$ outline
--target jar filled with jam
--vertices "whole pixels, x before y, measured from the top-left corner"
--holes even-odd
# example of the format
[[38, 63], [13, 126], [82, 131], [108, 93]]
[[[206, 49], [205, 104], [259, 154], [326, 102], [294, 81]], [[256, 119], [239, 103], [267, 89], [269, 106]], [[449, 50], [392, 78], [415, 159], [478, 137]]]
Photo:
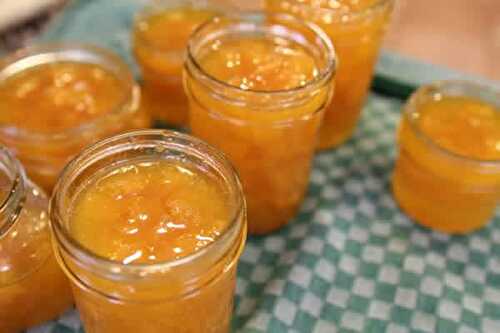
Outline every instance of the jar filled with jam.
[[471, 83], [456, 81], [447, 81], [424, 86], [414, 93], [405, 107], [399, 131], [399, 153], [393, 177], [393, 189], [394, 195], [401, 208], [418, 223], [442, 232], [462, 234], [480, 228], [491, 219], [500, 200], [500, 93], [490, 88]]
[[16, 333], [54, 318], [70, 307], [72, 303], [72, 299], [70, 286], [65, 276], [58, 266], [53, 254], [50, 237], [48, 214], [48, 199], [44, 192], [27, 178], [21, 165], [5, 148], [0, 147], [0, 333]]
[[25, 167], [29, 176], [47, 191], [51, 191], [59, 173], [66, 163], [85, 146], [101, 139], [129, 129], [148, 127], [150, 123], [149, 116], [139, 108], [140, 91], [125, 63], [117, 56], [105, 50], [89, 46], [79, 45], [58, 44], [34, 46], [27, 48], [8, 56], [0, 61], [0, 143], [13, 150]]
[[339, 64], [335, 82], [335, 96], [326, 113], [320, 136], [319, 148], [324, 149], [337, 146], [349, 138], [354, 130], [360, 115], [363, 104], [369, 90], [372, 75], [384, 34], [393, 8], [394, 0], [266, 0], [267, 10], [274, 13], [278, 12], [291, 14], [301, 19], [309, 20], [319, 25], [331, 39], [334, 44], [339, 60]]
[[169, 332], [228, 332], [231, 318], [237, 263], [246, 239], [246, 224], [245, 205], [240, 184], [233, 168], [220, 152], [195, 138], [174, 132], [158, 130], [144, 130], [120, 135], [103, 141], [85, 150], [65, 168], [52, 198], [50, 214], [56, 246], [56, 257], [71, 281], [76, 303], [87, 333], [119, 332], [144, 333]]
[[284, 225], [296, 214], [307, 188], [311, 164], [324, 111], [330, 100], [335, 66], [335, 57], [332, 44], [325, 34], [315, 25], [299, 21], [288, 15], [242, 15], [234, 17], [217, 17], [201, 26], [191, 37], [188, 47], [188, 56], [185, 68], [185, 84], [190, 102], [190, 126], [193, 134], [223, 150], [235, 165], [240, 174], [248, 204], [249, 232], [256, 234], [268, 233]]
[[174, 126], [186, 126], [188, 122], [188, 101], [183, 89], [182, 72], [186, 49], [189, 36], [200, 24], [210, 19], [221, 11], [221, 7], [216, 5], [216, 1], [179, 0], [169, 1], [154, 1], [136, 16], [132, 33], [133, 49], [136, 60], [141, 68], [143, 79], [142, 99], [143, 107], [151, 113], [154, 118]]

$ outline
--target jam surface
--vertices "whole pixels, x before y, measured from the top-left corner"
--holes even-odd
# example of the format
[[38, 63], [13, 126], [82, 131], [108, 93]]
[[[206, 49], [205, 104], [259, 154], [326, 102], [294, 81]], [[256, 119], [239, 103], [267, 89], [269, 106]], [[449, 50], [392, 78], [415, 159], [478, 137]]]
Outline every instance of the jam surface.
[[500, 160], [500, 110], [493, 106], [480, 101], [464, 97], [445, 97], [439, 100], [429, 102], [419, 108], [417, 123], [422, 132], [430, 138], [439, 146], [447, 150], [459, 155], [480, 160]]
[[176, 162], [156, 161], [126, 165], [110, 171], [85, 188], [76, 199], [71, 218], [71, 232], [78, 241], [97, 255], [126, 264], [153, 263], [178, 259], [197, 251], [216, 240], [230, 222], [230, 211], [226, 195], [217, 184], [215, 179], [201, 173], [201, 171]]
[[20, 128], [31, 131], [50, 134], [77, 127], [115, 109], [125, 98], [123, 85], [117, 77], [96, 65], [72, 62], [59, 62], [40, 65], [16, 74], [0, 82], [0, 124]]
[[278, 38], [270, 39], [247, 37], [245, 38], [227, 38], [217, 39], [207, 46], [211, 50], [200, 54], [200, 63], [206, 72], [219, 80], [244, 90], [268, 91], [287, 90], [304, 86], [319, 74], [315, 59], [303, 46], [286, 39]]

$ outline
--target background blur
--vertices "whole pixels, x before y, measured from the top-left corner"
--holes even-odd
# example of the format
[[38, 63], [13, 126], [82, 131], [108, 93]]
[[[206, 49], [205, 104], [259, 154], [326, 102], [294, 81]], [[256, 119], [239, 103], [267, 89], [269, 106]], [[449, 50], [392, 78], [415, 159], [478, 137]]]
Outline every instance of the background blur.
[[[392, 51], [430, 63], [495, 80], [500, 80], [500, 0], [397, 0], [393, 22], [386, 39], [385, 48]], [[8, 52], [27, 43], [53, 19], [64, 7], [68, 0], [0, 0], [0, 52]], [[248, 7], [259, 7], [260, 0], [240, 1]]]
[[494, 80], [500, 80], [500, 0], [400, 0], [397, 4], [392, 26], [386, 38], [385, 48], [406, 55], [410, 55], [427, 62], [459, 70], [470, 74], [474, 74]]

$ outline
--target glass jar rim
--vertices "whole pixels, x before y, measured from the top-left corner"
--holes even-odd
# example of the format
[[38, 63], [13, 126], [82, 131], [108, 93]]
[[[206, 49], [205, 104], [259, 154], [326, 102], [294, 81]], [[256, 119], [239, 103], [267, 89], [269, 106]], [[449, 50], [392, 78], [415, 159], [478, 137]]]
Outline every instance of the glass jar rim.
[[[185, 67], [189, 73], [191, 67], [204, 79], [220, 88], [246, 94], [275, 96], [292, 95], [298, 92], [310, 90], [313, 87], [320, 86], [326, 83], [335, 75], [337, 68], [337, 58], [334, 46], [330, 39], [320, 27], [312, 22], [299, 20], [288, 14], [272, 14], [253, 11], [246, 11], [235, 15], [217, 16], [201, 24], [191, 35], [187, 48], [187, 57]], [[239, 22], [237, 26], [246, 25], [248, 29], [258, 31], [259, 27], [266, 26], [261, 23], [255, 21], [255, 18], [263, 18], [265, 17], [275, 17], [276, 19], [299, 25], [316, 35], [326, 49], [328, 54], [326, 63], [321, 70], [319, 75], [313, 79], [308, 81], [304, 86], [299, 86], [288, 89], [268, 90], [243, 89], [221, 80], [206, 72], [196, 58], [194, 51], [194, 44], [195, 38], [204, 33], [204, 30], [210, 28], [211, 25], [216, 24], [225, 19], [234, 19]], [[228, 28], [223, 29], [228, 31]], [[284, 25], [279, 23], [277, 25]]]
[[0, 161], [1, 166], [0, 167], [5, 169], [3, 172], [12, 174], [9, 177], [10, 184], [8, 192], [0, 203], [0, 239], [9, 232], [17, 220], [18, 217], [22, 210], [25, 199], [25, 191], [27, 179], [24, 169], [21, 164], [6, 147], [0, 146], [0, 157], [3, 161]]
[[114, 64], [124, 86], [124, 96], [113, 109], [83, 124], [53, 133], [46, 133], [31, 131], [8, 124], [0, 124], [0, 134], [8, 137], [17, 138], [31, 142], [64, 140], [70, 137], [83, 135], [87, 132], [96, 129], [110, 117], [122, 113], [138, 110], [140, 101], [140, 90], [138, 85], [135, 81], [132, 72], [124, 61], [115, 53], [99, 46], [82, 43], [72, 43], [61, 42], [57, 43], [47, 43], [28, 46], [10, 54], [0, 61], [0, 82], [25, 70], [40, 65], [59, 62], [70, 62], [100, 65], [106, 70], [111, 71], [110, 64]]
[[397, 0], [379, 0], [377, 1], [367, 8], [361, 9], [352, 10], [347, 13], [342, 12], [337, 9], [333, 8], [328, 8], [315, 6], [311, 6], [310, 4], [301, 3], [301, 0], [288, 0], [294, 3], [294, 5], [298, 6], [311, 8], [320, 13], [321, 14], [327, 14], [334, 15], [336, 21], [340, 21], [345, 20], [345, 16], [350, 20], [354, 20], [361, 19], [375, 15], [378, 11], [383, 11], [385, 7], [393, 4]]
[[[144, 272], [152, 273], [169, 271], [204, 257], [210, 251], [222, 243], [237, 239], [242, 230], [246, 230], [246, 225], [242, 218], [245, 213], [246, 206], [240, 181], [235, 169], [223, 153], [201, 140], [185, 134], [169, 130], [153, 129], [140, 130], [123, 133], [98, 142], [86, 148], [63, 169], [50, 202], [49, 209], [51, 228], [59, 246], [78, 261], [84, 261], [93, 267], [97, 267], [100, 272], [104, 271], [106, 275], [127, 274], [133, 277], [142, 277]], [[71, 183], [79, 173], [80, 164], [84, 164], [83, 169], [104, 158], [113, 154], [112, 149], [120, 148], [117, 152], [123, 152], [134, 149], [141, 144], [140, 137], [149, 138], [151, 147], [160, 147], [153, 144], [162, 141], [166, 150], [174, 148], [183, 148], [175, 140], [184, 141], [194, 152], [198, 149], [205, 149], [208, 153], [200, 153], [205, 157], [209, 156], [212, 163], [220, 163], [226, 170], [225, 180], [237, 196], [237, 204], [226, 228], [215, 241], [196, 251], [182, 258], [164, 261], [152, 264], [138, 263], [125, 264], [96, 254], [77, 241], [64, 226], [68, 220], [61, 213], [61, 197], [64, 192], [64, 187]], [[94, 155], [99, 153], [103, 156]]]
[[469, 97], [473, 97], [482, 101], [488, 104], [493, 104], [480, 95], [489, 94], [495, 97], [497, 101], [500, 101], [500, 92], [489, 86], [473, 82], [461, 80], [444, 80], [433, 82], [419, 87], [410, 97], [404, 107], [404, 117], [416, 135], [428, 146], [439, 154], [461, 162], [466, 163], [497, 168], [500, 168], [500, 160], [495, 160], [481, 159], [467, 156], [454, 152], [439, 145], [429, 136], [422, 131], [415, 120], [414, 116], [418, 111], [418, 98], [427, 96], [433, 99], [435, 94], [451, 96], [442, 90], [448, 89], [457, 89], [461, 91], [460, 93], [452, 96]]

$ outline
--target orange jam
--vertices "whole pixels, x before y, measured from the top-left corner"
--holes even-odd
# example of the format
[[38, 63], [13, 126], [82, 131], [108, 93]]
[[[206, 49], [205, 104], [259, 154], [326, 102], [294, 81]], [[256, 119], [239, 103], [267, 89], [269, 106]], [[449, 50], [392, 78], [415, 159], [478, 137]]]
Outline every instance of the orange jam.
[[[48, 202], [45, 194], [28, 182], [24, 184], [26, 188], [22, 190], [18, 188], [9, 196], [12, 182], [3, 175], [0, 181], [0, 191], [2, 203], [2, 213], [0, 213], [0, 333], [15, 333], [55, 318], [72, 305], [71, 291], [67, 280], [55, 261], [52, 251], [48, 222], [47, 206]], [[18, 209], [22, 210], [12, 226], [4, 230], [6, 221], [14, 216], [5, 216], [6, 212], [16, 213]], [[26, 198], [24, 203], [14, 201], [18, 191], [24, 191]], [[18, 207], [22, 204], [23, 208]]]
[[269, 92], [292, 89], [304, 86], [319, 74], [318, 68], [314, 58], [304, 47], [291, 41], [282, 40], [264, 39], [257, 37], [249, 37], [240, 39], [221, 39], [214, 41], [205, 54], [200, 55], [199, 61], [206, 73], [232, 86], [241, 88], [243, 90], [253, 90]]
[[149, 126], [150, 122], [149, 116], [138, 108], [140, 96], [138, 89], [128, 68], [118, 57], [104, 50], [88, 46], [68, 45], [61, 44], [55, 46], [43, 45], [26, 48], [7, 57], [0, 64], [0, 142], [14, 151], [25, 167], [31, 178], [45, 189], [51, 191], [62, 168], [85, 146], [108, 136], [127, 130]]
[[[229, 33], [192, 50], [193, 56], [204, 73], [197, 72], [193, 63], [186, 64], [186, 85], [190, 98], [190, 124], [193, 134], [200, 137], [224, 151], [235, 165], [240, 174], [248, 206], [249, 232], [256, 234], [268, 233], [286, 224], [297, 212], [307, 187], [311, 163], [324, 108], [329, 99], [332, 81], [331, 75], [319, 85], [314, 84], [324, 72], [325, 65], [313, 54], [315, 46], [306, 46], [286, 36], [264, 36], [257, 34], [244, 34], [236, 35]], [[286, 31], [286, 26], [275, 25]], [[206, 78], [210, 78], [211, 82], [207, 83]]]
[[111, 111], [126, 97], [122, 84], [117, 77], [97, 65], [71, 62], [55, 63], [40, 65], [14, 75], [0, 82], [0, 124], [4, 124], [28, 131], [47, 134], [51, 134], [73, 128], [93, 120]]
[[59, 262], [71, 279], [76, 302], [86, 333], [122, 332], [127, 333], [185, 332], [190, 333], [205, 332], [224, 333], [229, 332], [236, 276], [236, 265], [246, 237], [246, 225], [243, 196], [234, 171], [222, 155], [199, 140], [178, 133], [155, 130], [128, 133], [108, 139], [86, 150], [70, 164], [61, 177], [57, 193], [52, 198], [51, 220], [57, 246], [56, 253]]
[[430, 137], [440, 147], [459, 155], [479, 160], [500, 160], [500, 110], [491, 105], [475, 99], [464, 97], [444, 97], [436, 101], [428, 103], [422, 106], [420, 112], [421, 116], [418, 122], [421, 130], [424, 134]]
[[71, 218], [70, 231], [75, 239], [97, 255], [126, 264], [135, 263], [154, 263], [182, 258], [212, 243], [228, 225], [230, 220], [230, 212], [225, 195], [214, 180], [196, 170], [181, 164], [164, 161], [160, 162], [144, 162], [124, 166], [108, 172], [84, 190], [76, 200]]
[[332, 40], [339, 60], [339, 64], [335, 79], [335, 93], [332, 103], [326, 112], [320, 135], [319, 149], [323, 149], [337, 146], [350, 137], [356, 125], [366, 96], [368, 92], [374, 67], [382, 40], [392, 9], [393, 0], [271, 0], [266, 0], [267, 8], [270, 12], [285, 12], [300, 18], [312, 21], [320, 26]]
[[150, 13], [145, 13], [139, 16], [135, 23], [133, 35], [133, 48], [136, 59], [141, 68], [143, 77], [143, 105], [155, 118], [177, 126], [186, 126], [188, 121], [188, 114], [187, 99], [183, 90], [182, 73], [185, 51], [190, 34], [202, 23], [214, 16], [215, 12], [207, 8], [183, 7], [159, 10], [154, 10]]
[[[429, 100], [425, 100], [403, 119], [399, 134], [400, 153], [396, 165], [393, 182], [393, 189], [395, 197], [402, 209], [418, 222], [433, 229], [450, 233], [467, 233], [482, 226], [491, 219], [500, 200], [500, 112], [499, 108], [473, 97], [438, 95]], [[417, 103], [418, 92], [412, 103]]]

